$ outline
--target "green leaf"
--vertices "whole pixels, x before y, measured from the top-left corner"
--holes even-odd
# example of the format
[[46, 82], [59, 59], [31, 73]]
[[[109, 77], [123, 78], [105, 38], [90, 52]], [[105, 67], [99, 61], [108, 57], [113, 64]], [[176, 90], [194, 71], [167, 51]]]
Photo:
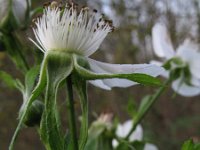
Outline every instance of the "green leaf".
[[13, 147], [18, 134], [20, 130], [27, 113], [29, 108], [34, 100], [38, 97], [45, 87], [46, 83], [46, 63], [45, 59], [46, 61], [45, 57], [44, 60], [41, 66], [40, 73], [39, 81], [38, 82], [36, 86], [32, 92], [29, 98], [27, 100], [26, 99], [23, 107], [23, 111], [22, 111], [20, 116], [18, 125], [13, 136], [9, 146], [9, 150], [13, 150]]
[[40, 71], [40, 66], [36, 66], [34, 67], [33, 67], [26, 73], [25, 78], [25, 90], [27, 98], [30, 97], [31, 93], [33, 90], [36, 84], [37, 77], [40, 77], [38, 76]]
[[183, 145], [181, 150], [194, 150], [194, 144], [192, 140], [191, 139], [186, 141], [185, 141]]
[[61, 150], [65, 147], [64, 136], [61, 131], [60, 124], [60, 120], [58, 116], [58, 112], [56, 99], [58, 88], [61, 82], [67, 78], [70, 74], [73, 68], [73, 64], [71, 59], [71, 55], [69, 55], [66, 53], [58, 51], [52, 51], [47, 54], [46, 59], [47, 64], [45, 70], [46, 68], [47, 76], [47, 85], [45, 99], [45, 106], [42, 118], [40, 129], [41, 133], [41, 137], [44, 143], [52, 150]]
[[80, 133], [79, 146], [79, 150], [84, 150], [85, 145], [86, 145], [88, 134], [88, 101], [87, 94], [86, 81], [81, 78], [80, 76], [74, 75], [73, 81], [76, 89], [77, 89], [78, 94], [80, 98], [82, 112], [81, 127]]
[[129, 99], [128, 103], [126, 107], [127, 113], [130, 114], [128, 115], [132, 117], [133, 116], [137, 113], [136, 104], [136, 102], [134, 98], [129, 98]]
[[200, 143], [198, 142], [199, 143], [194, 143], [192, 139], [185, 141], [183, 145], [182, 144], [182, 149], [180, 150], [200, 150]]
[[13, 79], [13, 77], [9, 74], [3, 71], [0, 71], [0, 78], [8, 87], [12, 88], [16, 88], [16, 84], [17, 84], [15, 79]]
[[195, 143], [194, 148], [196, 150], [200, 150], [200, 143]]
[[161, 84], [160, 80], [156, 78], [149, 75], [137, 73], [127, 74], [97, 74], [88, 70], [87, 70], [78, 64], [76, 56], [74, 56], [74, 60], [75, 68], [78, 74], [80, 74], [81, 77], [85, 78], [85, 80], [91, 80], [102, 79], [119, 78], [131, 80], [131, 81], [139, 83], [145, 85], [149, 85], [160, 86]]
[[33, 67], [26, 73], [25, 78], [25, 86], [23, 92], [23, 103], [20, 109], [19, 115], [19, 119], [22, 114], [25, 108], [24, 107], [26, 106], [26, 102], [29, 98], [30, 97], [33, 90], [36, 84], [36, 80], [39, 74], [40, 70], [40, 66], [37, 66]]
[[141, 115], [142, 116], [149, 108], [152, 104], [153, 101], [151, 101], [152, 96], [148, 95], [144, 97], [141, 102], [139, 107], [138, 112], [136, 116], [137, 116], [139, 119]]

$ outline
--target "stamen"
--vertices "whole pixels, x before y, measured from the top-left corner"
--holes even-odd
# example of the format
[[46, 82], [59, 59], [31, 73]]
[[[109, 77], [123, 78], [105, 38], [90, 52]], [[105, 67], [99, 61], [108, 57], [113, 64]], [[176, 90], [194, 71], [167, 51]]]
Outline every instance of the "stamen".
[[72, 49], [76, 51], [76, 53], [82, 54], [88, 56], [98, 49], [101, 43], [109, 32], [111, 32], [115, 29], [112, 25], [112, 21], [104, 19], [104, 14], [100, 15], [96, 9], [92, 10], [85, 6], [79, 9], [77, 3], [65, 3], [65, 4], [55, 1], [50, 2], [52, 3], [46, 3], [44, 12], [41, 18], [37, 18], [32, 22], [35, 22], [36, 28], [34, 29], [34, 33], [38, 43], [34, 43], [41, 49], [43, 49], [43, 52], [54, 49], [65, 50]]

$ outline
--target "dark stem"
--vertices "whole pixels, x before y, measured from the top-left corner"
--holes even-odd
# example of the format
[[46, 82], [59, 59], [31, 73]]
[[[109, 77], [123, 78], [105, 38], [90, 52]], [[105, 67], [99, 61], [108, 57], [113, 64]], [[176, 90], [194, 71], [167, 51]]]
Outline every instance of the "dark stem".
[[77, 135], [76, 124], [75, 115], [76, 117], [75, 113], [74, 104], [73, 96], [73, 92], [72, 83], [71, 76], [70, 74], [66, 80], [67, 84], [68, 98], [68, 102], [67, 104], [69, 112], [69, 121], [70, 133], [73, 146], [73, 150], [78, 150], [78, 142]]

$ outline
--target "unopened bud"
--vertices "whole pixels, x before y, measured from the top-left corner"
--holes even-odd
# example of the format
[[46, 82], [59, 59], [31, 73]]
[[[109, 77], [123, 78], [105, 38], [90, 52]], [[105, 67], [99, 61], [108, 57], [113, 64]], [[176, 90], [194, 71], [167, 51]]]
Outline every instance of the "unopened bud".
[[18, 27], [24, 26], [25, 23], [27, 19], [26, 17], [30, 16], [29, 15], [27, 16], [29, 4], [27, 2], [29, 1], [25, 0], [10, 0], [12, 1], [6, 0], [0, 0], [0, 29], [4, 30], [8, 30]]
[[32, 104], [30, 108], [29, 109], [24, 121], [24, 124], [29, 127], [32, 127], [40, 124], [42, 114], [44, 109], [44, 105], [41, 101], [37, 100], [35, 100]]

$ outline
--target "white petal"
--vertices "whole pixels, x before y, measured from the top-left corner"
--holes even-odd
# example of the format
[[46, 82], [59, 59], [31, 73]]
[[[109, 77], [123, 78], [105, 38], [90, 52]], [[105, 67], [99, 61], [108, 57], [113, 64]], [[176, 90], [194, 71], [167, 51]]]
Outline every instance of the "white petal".
[[131, 135], [129, 139], [129, 141], [137, 141], [135, 140], [140, 141], [141, 141], [143, 137], [143, 130], [141, 126], [142, 125], [138, 125], [136, 128], [136, 129]]
[[177, 50], [177, 56], [178, 56], [184, 61], [188, 63], [189, 67], [190, 70], [192, 74], [196, 77], [200, 79], [200, 52], [198, 51], [199, 47], [200, 46], [188, 39], [186, 39], [183, 44], [181, 44]]
[[[133, 121], [131, 120], [126, 121], [124, 124], [119, 124], [116, 131], [116, 135], [119, 137], [124, 138], [127, 136], [131, 129], [133, 125]], [[131, 135], [129, 139], [130, 143], [131, 142], [136, 140], [141, 141], [143, 136], [143, 131], [141, 125], [138, 125], [135, 130]]]
[[13, 8], [13, 13], [15, 17], [19, 23], [24, 22], [27, 8], [27, 0], [13, 0], [13, 5], [12, 10]]
[[119, 144], [117, 140], [115, 138], [114, 140], [113, 138], [112, 143], [113, 148], [116, 148]]
[[168, 33], [167, 29], [165, 25], [160, 23], [156, 23], [153, 28], [152, 31], [152, 37], [153, 47], [155, 52], [157, 56], [162, 57], [164, 57], [168, 59], [173, 57], [175, 55], [174, 48], [173, 48], [171, 40]]
[[[149, 62], [151, 63], [149, 64], [153, 64], [158, 66], [162, 66], [164, 64], [162, 62], [154, 60], [153, 60]], [[168, 70], [164, 70], [161, 75], [162, 76], [166, 78], [169, 78], [169, 71]]]
[[175, 91], [179, 94], [183, 96], [188, 97], [196, 96], [200, 94], [200, 87], [190, 86], [184, 83], [183, 84], [181, 78], [180, 78], [178, 79], [172, 83], [172, 87], [174, 91]]
[[[122, 74], [137, 73], [141, 73], [153, 76], [155, 77], [163, 73], [164, 71], [165, 70], [161, 67], [155, 65], [149, 64], [137, 64], [133, 65], [129, 64], [113, 64], [105, 63], [93, 60], [93, 59], [88, 58], [88, 60], [90, 67], [91, 71], [92, 71], [98, 74]], [[137, 84], [137, 83], [125, 79], [121, 79], [115, 78], [113, 79], [106, 79], [102, 80], [104, 84], [112, 88], [113, 87], [128, 87]]]
[[191, 79], [191, 83], [192, 85], [200, 87], [200, 79], [197, 78], [193, 76]]
[[146, 143], [144, 147], [144, 150], [158, 150], [158, 149], [154, 144]]
[[105, 84], [104, 84], [102, 80], [90, 80], [89, 82], [95, 86], [106, 90], [111, 90], [111, 88]]
[[162, 66], [163, 64], [164, 63], [156, 60], [152, 60], [151, 59], [150, 64], [158, 65], [156, 66]]

